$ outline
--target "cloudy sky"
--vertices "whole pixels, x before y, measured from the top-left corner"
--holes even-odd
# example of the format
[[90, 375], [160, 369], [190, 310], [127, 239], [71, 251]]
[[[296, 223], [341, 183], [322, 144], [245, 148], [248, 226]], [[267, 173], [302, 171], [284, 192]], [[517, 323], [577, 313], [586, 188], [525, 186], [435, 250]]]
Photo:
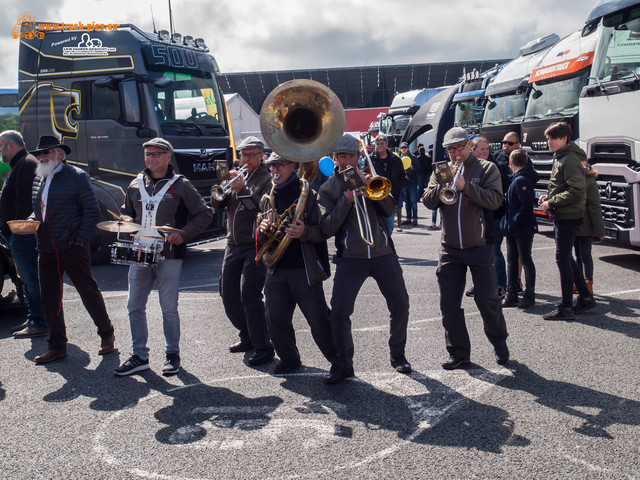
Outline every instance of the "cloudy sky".
[[[535, 38], [552, 33], [562, 37], [580, 28], [597, 0], [388, 0], [315, 0], [172, 0], [174, 31], [204, 38], [224, 74], [231, 72], [418, 63], [516, 57], [520, 46]], [[75, 23], [132, 23], [147, 31], [152, 31], [151, 5], [157, 28], [169, 29], [168, 0], [14, 0], [4, 3], [4, 13], [0, 18], [0, 53], [3, 60], [0, 69], [0, 86], [17, 87], [18, 40], [12, 39], [10, 33], [19, 15], [28, 10], [40, 21]]]

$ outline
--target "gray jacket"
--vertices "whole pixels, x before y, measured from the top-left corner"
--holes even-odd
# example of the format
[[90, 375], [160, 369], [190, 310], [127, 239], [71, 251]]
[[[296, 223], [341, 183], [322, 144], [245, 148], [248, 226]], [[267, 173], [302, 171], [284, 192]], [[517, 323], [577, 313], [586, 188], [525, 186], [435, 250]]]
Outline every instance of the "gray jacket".
[[423, 204], [432, 210], [442, 206], [442, 243], [450, 247], [461, 249], [477, 247], [496, 243], [493, 228], [493, 211], [500, 206], [503, 200], [502, 186], [500, 173], [496, 165], [488, 161], [479, 159], [471, 154], [464, 163], [464, 170], [462, 174], [466, 182], [464, 190], [459, 193], [458, 201], [451, 205], [445, 205], [440, 201], [439, 193], [443, 186], [438, 184], [435, 174], [432, 174], [426, 191], [422, 198]]
[[[319, 191], [319, 203], [322, 216], [320, 224], [323, 234], [327, 237], [335, 236], [335, 242], [338, 258], [348, 258], [369, 259], [391, 254], [395, 254], [394, 246], [384, 223], [383, 217], [393, 215], [397, 206], [391, 195], [380, 201], [365, 200], [368, 212], [368, 216], [372, 231], [374, 246], [369, 246], [362, 240], [359, 229], [356, 210], [357, 206], [349, 202], [346, 197], [347, 186], [341, 174], [335, 173], [322, 185]], [[363, 204], [358, 200], [359, 206]]]

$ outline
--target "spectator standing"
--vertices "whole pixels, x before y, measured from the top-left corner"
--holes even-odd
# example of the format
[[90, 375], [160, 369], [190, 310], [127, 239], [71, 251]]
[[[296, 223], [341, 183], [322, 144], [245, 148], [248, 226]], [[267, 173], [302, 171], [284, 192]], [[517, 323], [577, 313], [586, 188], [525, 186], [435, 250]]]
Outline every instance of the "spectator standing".
[[[388, 147], [388, 140], [386, 135], [380, 133], [376, 136], [375, 145], [375, 152], [371, 156], [371, 160], [377, 175], [387, 178], [391, 183], [391, 195], [397, 208], [399, 204], [400, 194], [405, 182], [406, 178], [402, 162], [398, 156], [390, 151]], [[390, 236], [392, 234], [394, 226], [395, 208], [393, 214], [383, 217]]]
[[584, 222], [577, 233], [574, 248], [576, 256], [576, 260], [583, 272], [588, 291], [593, 295], [593, 287], [594, 269], [592, 255], [592, 246], [593, 238], [596, 237], [603, 241], [605, 234], [605, 230], [602, 213], [599, 188], [596, 180], [598, 176], [598, 172], [591, 166], [586, 158], [582, 160], [586, 179], [586, 192], [587, 198], [585, 210]]
[[402, 142], [400, 146], [401, 157], [408, 157], [411, 161], [411, 165], [405, 169], [406, 180], [405, 185], [405, 193], [406, 191], [405, 202], [406, 220], [401, 223], [404, 225], [410, 225], [417, 226], [418, 224], [417, 206], [418, 198], [418, 177], [420, 169], [419, 161], [417, 157], [409, 152], [409, 146], [407, 142]]
[[[596, 302], [586, 286], [582, 272], [576, 261], [572, 258], [572, 249], [575, 243], [576, 235], [584, 221], [586, 200], [586, 181], [582, 161], [586, 160], [586, 153], [571, 140], [572, 133], [570, 125], [565, 122], [557, 122], [550, 125], [545, 131], [550, 150], [554, 153], [554, 160], [548, 186], [548, 192], [539, 198], [539, 205], [544, 212], [554, 217], [554, 230], [556, 246], [556, 263], [559, 271], [562, 299], [556, 310], [542, 316], [546, 320], [574, 320], [576, 314], [597, 307]], [[572, 307], [572, 293], [573, 283], [577, 288], [579, 295], [576, 305]]]
[[[502, 304], [503, 307], [510, 307], [529, 308], [535, 304], [535, 283], [536, 273], [532, 253], [532, 246], [534, 235], [538, 230], [534, 212], [535, 198], [535, 184], [540, 177], [530, 163], [525, 150], [517, 149], [510, 153], [510, 166], [513, 176], [506, 198], [506, 212], [501, 221], [501, 230], [506, 238], [508, 275], [507, 292]], [[524, 269], [526, 286], [522, 300], [518, 300], [518, 266], [519, 258]]]
[[0, 230], [9, 240], [19, 275], [25, 287], [28, 311], [26, 321], [18, 326], [11, 329], [15, 338], [28, 338], [48, 335], [49, 331], [42, 306], [38, 273], [38, 257], [35, 234], [24, 234], [18, 235], [12, 234], [7, 224], [8, 220], [24, 220], [32, 214], [33, 208], [31, 199], [32, 187], [38, 162], [35, 157], [27, 152], [22, 135], [18, 131], [8, 130], [0, 134], [0, 151], [3, 163], [9, 163], [11, 168], [4, 184], [0, 198]]

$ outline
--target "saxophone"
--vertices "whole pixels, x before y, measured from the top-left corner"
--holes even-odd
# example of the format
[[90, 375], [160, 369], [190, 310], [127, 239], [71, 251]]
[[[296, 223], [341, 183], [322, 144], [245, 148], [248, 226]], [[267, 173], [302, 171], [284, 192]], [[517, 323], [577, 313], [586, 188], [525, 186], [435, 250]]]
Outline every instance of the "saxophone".
[[263, 257], [264, 264], [270, 268], [276, 265], [290, 244], [292, 239], [286, 235], [285, 230], [286, 226], [290, 223], [294, 223], [301, 218], [305, 210], [310, 188], [308, 182], [305, 178], [301, 178], [302, 185], [300, 197], [285, 210], [280, 215], [276, 212], [274, 196], [275, 182], [270, 190], [270, 198], [271, 210], [276, 216], [266, 233], [267, 240], [257, 254], [254, 260], [258, 261]]

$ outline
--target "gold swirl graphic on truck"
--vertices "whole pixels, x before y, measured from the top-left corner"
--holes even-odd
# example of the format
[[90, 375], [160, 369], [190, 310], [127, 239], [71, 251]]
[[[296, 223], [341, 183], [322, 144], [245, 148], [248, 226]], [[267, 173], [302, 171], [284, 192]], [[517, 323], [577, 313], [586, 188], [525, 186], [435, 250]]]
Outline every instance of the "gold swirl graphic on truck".
[[[81, 110], [80, 101], [80, 91], [58, 86], [50, 82], [40, 82], [29, 89], [19, 102], [19, 114], [22, 115], [23, 110], [27, 107], [32, 100], [36, 102], [36, 96], [40, 97], [40, 106], [44, 106], [48, 103], [49, 107], [51, 124], [51, 130], [50, 134], [56, 137], [62, 143], [65, 138], [75, 139], [78, 137], [79, 123], [72, 118], [73, 113], [79, 115]], [[42, 102], [46, 97], [47, 94], [49, 102]]]

